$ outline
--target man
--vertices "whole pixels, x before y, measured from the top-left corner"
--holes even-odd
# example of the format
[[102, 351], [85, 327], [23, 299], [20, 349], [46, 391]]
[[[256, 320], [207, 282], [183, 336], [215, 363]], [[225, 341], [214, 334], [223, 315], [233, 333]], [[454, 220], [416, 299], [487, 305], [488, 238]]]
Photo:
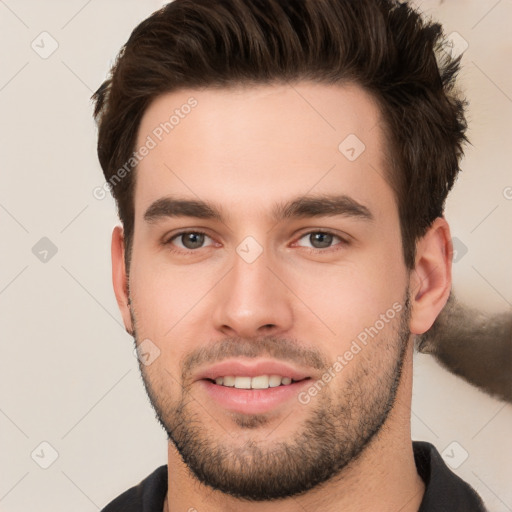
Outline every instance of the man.
[[486, 510], [476, 491], [449, 470], [432, 444], [410, 440], [413, 339], [430, 328], [450, 295], [452, 246], [449, 227], [443, 216], [444, 201], [456, 177], [465, 137], [464, 102], [453, 89], [458, 63], [442, 53], [442, 27], [425, 21], [407, 5], [385, 0], [176, 0], [137, 26], [122, 50], [108, 80], [95, 93], [99, 159], [117, 204], [122, 225], [112, 232], [113, 285], [126, 329], [134, 336], [146, 391], [168, 438], [168, 462], [108, 505], [104, 511], [393, 511]]

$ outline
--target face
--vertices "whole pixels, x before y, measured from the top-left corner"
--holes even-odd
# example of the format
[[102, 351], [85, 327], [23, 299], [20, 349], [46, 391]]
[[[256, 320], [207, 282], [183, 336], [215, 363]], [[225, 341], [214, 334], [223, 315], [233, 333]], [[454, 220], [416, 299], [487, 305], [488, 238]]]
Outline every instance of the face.
[[277, 85], [221, 90], [186, 90], [160, 96], [146, 110], [138, 133], [137, 148], [150, 147], [136, 170], [134, 239], [129, 282], [131, 322], [140, 351], [149, 355], [139, 364], [149, 398], [174, 447], [199, 481], [234, 496], [254, 500], [266, 500], [295, 495], [335, 476], [366, 447], [385, 422], [393, 406], [409, 338], [408, 272], [403, 260], [397, 205], [391, 188], [384, 177], [384, 141], [379, 110], [371, 96], [354, 85], [336, 86], [300, 82], [293, 86]]

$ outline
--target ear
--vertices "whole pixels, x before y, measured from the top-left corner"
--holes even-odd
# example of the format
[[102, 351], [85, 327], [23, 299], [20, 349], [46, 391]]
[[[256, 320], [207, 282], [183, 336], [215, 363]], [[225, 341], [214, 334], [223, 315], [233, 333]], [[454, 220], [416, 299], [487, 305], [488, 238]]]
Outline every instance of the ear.
[[449, 226], [444, 217], [438, 217], [432, 224], [426, 233], [416, 244], [416, 252], [415, 267], [410, 279], [411, 301], [411, 310], [410, 329], [413, 334], [422, 334], [430, 328], [438, 315], [444, 307], [451, 291], [452, 279], [451, 275], [453, 250]]
[[115, 295], [123, 320], [127, 332], [132, 335], [133, 333], [133, 327], [131, 319], [129, 305], [128, 282], [125, 265], [125, 259], [124, 254], [125, 250], [124, 243], [124, 234], [122, 226], [116, 226], [113, 231], [112, 236], [111, 250], [112, 268], [112, 278]]

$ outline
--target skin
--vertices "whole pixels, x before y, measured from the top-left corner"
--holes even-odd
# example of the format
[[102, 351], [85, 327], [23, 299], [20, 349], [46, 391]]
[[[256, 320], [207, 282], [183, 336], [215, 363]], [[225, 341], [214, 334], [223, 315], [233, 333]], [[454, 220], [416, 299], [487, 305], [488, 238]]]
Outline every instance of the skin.
[[[411, 272], [404, 264], [396, 199], [384, 176], [384, 140], [379, 110], [371, 96], [356, 85], [324, 85], [301, 82], [295, 84], [223, 89], [185, 90], [159, 96], [146, 110], [139, 129], [137, 147], [141, 146], [156, 127], [193, 95], [199, 104], [138, 164], [135, 194], [135, 227], [129, 279], [124, 264], [123, 230], [116, 226], [112, 238], [113, 285], [126, 328], [136, 336], [137, 344], [148, 338], [160, 351], [159, 357], [141, 369], [146, 388], [164, 428], [197, 436], [203, 441], [203, 452], [220, 448], [230, 454], [223, 467], [229, 474], [237, 457], [246, 455], [243, 467], [265, 472], [251, 446], [259, 447], [258, 455], [277, 453], [281, 462], [286, 460], [279, 448], [285, 443], [296, 448], [307, 425], [318, 425], [318, 436], [327, 436], [325, 422], [332, 426], [327, 439], [340, 439], [338, 448], [355, 448], [335, 475], [306, 492], [276, 501], [245, 501], [198, 481], [171, 440], [168, 445], [169, 490], [164, 510], [253, 511], [418, 511], [425, 488], [415, 469], [411, 440], [412, 336], [427, 331], [447, 301], [451, 286], [451, 238], [447, 221], [438, 217], [418, 244], [415, 267]], [[364, 329], [372, 325], [397, 302], [403, 313], [386, 323], [368, 343], [307, 405], [294, 398], [267, 413], [252, 415], [230, 412], [210, 399], [193, 375], [209, 364], [185, 368], [187, 358], [205, 348], [208, 355], [224, 341], [229, 356], [239, 346], [239, 360], [273, 360], [272, 347], [283, 347], [278, 355], [304, 371], [316, 382], [324, 372], [295, 353], [317, 354], [322, 362], [332, 365]], [[371, 210], [373, 220], [345, 215], [274, 220], [271, 215], [274, 204], [311, 194], [345, 194]], [[169, 195], [208, 201], [222, 208], [224, 220], [169, 217], [146, 223], [144, 213], [153, 202]], [[355, 161], [349, 161], [337, 148], [348, 134], [356, 134], [367, 148]], [[181, 229], [207, 231], [202, 247], [185, 252], [183, 236], [168, 240]], [[260, 257], [248, 264], [235, 249], [249, 235], [263, 248]], [[323, 248], [308, 235], [322, 229], [337, 235]], [[400, 318], [405, 322], [405, 340], [399, 341]], [[410, 297], [410, 313], [405, 316], [405, 297]], [[195, 420], [183, 423], [179, 429], [176, 418]], [[315, 422], [323, 410], [328, 420]]]

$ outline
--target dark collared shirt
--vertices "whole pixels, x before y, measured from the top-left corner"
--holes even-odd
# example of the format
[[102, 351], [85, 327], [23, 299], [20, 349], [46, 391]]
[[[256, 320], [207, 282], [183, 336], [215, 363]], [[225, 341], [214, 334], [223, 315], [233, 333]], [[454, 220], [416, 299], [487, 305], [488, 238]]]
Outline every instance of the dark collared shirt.
[[[425, 493], [418, 512], [488, 512], [477, 492], [467, 483], [450, 470], [435, 447], [430, 443], [422, 441], [412, 441], [415, 461], [418, 473], [425, 483]], [[166, 464], [158, 468], [138, 484], [124, 492], [103, 509], [102, 512], [162, 512], [168, 484], [168, 469]]]

